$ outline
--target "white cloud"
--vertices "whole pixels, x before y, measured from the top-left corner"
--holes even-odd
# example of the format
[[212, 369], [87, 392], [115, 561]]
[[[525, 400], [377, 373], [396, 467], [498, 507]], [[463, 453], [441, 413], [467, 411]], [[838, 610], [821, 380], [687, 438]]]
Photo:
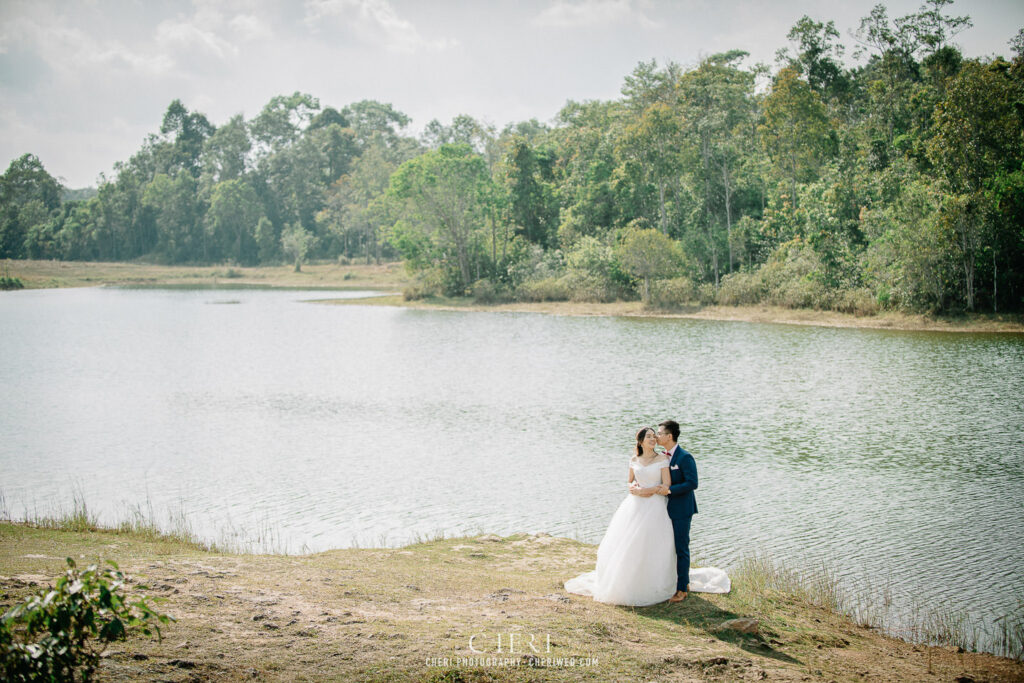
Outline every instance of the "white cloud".
[[269, 25], [262, 19], [256, 16], [249, 14], [239, 14], [232, 18], [229, 23], [230, 28], [244, 41], [251, 41], [270, 38], [273, 37], [273, 32]]
[[603, 26], [634, 22], [644, 28], [656, 28], [661, 26], [649, 18], [629, 0], [581, 0], [577, 2], [566, 0], [556, 0], [552, 5], [540, 13], [534, 20], [539, 26], [557, 27]]
[[180, 49], [191, 50], [198, 47], [209, 54], [221, 59], [236, 56], [239, 49], [229, 41], [219, 36], [214, 30], [202, 27], [199, 21], [188, 21], [168, 20], [160, 23], [156, 29], [156, 41], [159, 46], [167, 50]]
[[173, 61], [168, 55], [139, 52], [116, 40], [98, 40], [78, 28], [59, 24], [41, 25], [30, 19], [23, 19], [13, 22], [12, 33], [39, 55], [54, 71], [67, 74], [88, 71], [95, 66], [117, 67], [121, 66], [138, 73], [151, 76], [166, 73], [174, 66]]
[[339, 20], [347, 27], [353, 29], [363, 41], [381, 44], [389, 50], [402, 53], [414, 53], [421, 49], [443, 50], [457, 45], [457, 41], [449, 39], [431, 40], [424, 38], [412, 23], [400, 17], [387, 0], [307, 0], [305, 4], [306, 11], [305, 24], [315, 31], [319, 30], [322, 24], [332, 19]]

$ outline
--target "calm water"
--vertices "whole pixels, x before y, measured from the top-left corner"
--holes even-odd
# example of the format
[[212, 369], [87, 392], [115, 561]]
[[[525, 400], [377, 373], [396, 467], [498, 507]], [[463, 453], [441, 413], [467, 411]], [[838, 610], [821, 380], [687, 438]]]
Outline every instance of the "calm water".
[[13, 518], [68, 507], [76, 492], [107, 522], [123, 519], [131, 507], [150, 504], [160, 520], [179, 513], [208, 540], [260, 538], [291, 551], [409, 542], [416, 534], [539, 531], [596, 542], [625, 491], [626, 463], [636, 428], [672, 417], [683, 425], [682, 445], [695, 455], [701, 477], [692, 546], [697, 559], [727, 567], [761, 550], [790, 565], [830, 561], [850, 587], [880, 591], [889, 584], [898, 605], [950, 603], [986, 620], [1013, 610], [1024, 591], [1024, 336], [894, 332], [702, 321], [589, 318], [405, 310], [385, 307], [315, 305], [307, 301], [347, 295], [332, 292], [80, 289], [12, 292], [0, 294], [0, 488]]

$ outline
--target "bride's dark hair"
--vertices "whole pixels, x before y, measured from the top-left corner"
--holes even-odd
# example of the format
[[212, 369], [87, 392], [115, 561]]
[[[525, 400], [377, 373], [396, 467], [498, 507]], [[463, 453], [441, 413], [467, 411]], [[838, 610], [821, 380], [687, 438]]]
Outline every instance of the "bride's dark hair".
[[644, 427], [639, 430], [636, 435], [636, 457], [640, 457], [643, 453], [643, 447], [642, 442], [646, 437], [646, 433], [650, 431], [654, 432], [655, 430], [650, 427]]

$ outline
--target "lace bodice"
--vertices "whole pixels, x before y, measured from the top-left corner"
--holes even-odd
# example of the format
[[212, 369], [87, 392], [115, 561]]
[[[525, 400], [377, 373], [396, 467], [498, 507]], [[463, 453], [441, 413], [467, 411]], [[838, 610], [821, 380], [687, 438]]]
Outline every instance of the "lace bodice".
[[635, 479], [641, 487], [647, 487], [655, 486], [661, 483], [661, 469], [669, 467], [669, 459], [663, 460], [657, 460], [646, 465], [641, 464], [635, 460], [630, 463], [630, 466], [633, 470]]

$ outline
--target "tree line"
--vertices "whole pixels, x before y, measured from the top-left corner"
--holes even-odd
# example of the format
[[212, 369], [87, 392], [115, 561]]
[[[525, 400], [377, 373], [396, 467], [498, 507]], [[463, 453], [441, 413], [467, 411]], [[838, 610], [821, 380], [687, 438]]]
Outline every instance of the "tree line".
[[802, 17], [792, 28], [774, 66], [748, 64], [748, 54], [738, 50], [709, 56], [693, 67], [644, 61], [625, 77], [619, 100], [567, 102], [550, 124], [529, 120], [497, 129], [468, 115], [429, 123], [418, 138], [403, 133], [411, 120], [388, 104], [366, 100], [335, 109], [304, 93], [275, 97], [250, 121], [238, 115], [219, 127], [175, 99], [158, 129], [92, 193], [66, 191], [29, 153], [13, 162], [0, 179], [0, 257], [200, 263], [275, 264], [312, 258], [337, 260], [402, 258], [418, 275], [406, 296], [474, 294], [478, 299], [565, 299], [599, 301], [639, 297], [651, 305], [770, 303], [868, 313], [887, 308], [942, 312], [1024, 310], [1024, 29], [1009, 41], [1012, 57], [966, 58], [950, 41], [971, 19], [945, 13], [952, 0], [929, 0], [915, 13], [891, 19], [884, 5], [877, 5], [852, 34], [857, 67], [846, 64], [846, 46], [833, 23]]

